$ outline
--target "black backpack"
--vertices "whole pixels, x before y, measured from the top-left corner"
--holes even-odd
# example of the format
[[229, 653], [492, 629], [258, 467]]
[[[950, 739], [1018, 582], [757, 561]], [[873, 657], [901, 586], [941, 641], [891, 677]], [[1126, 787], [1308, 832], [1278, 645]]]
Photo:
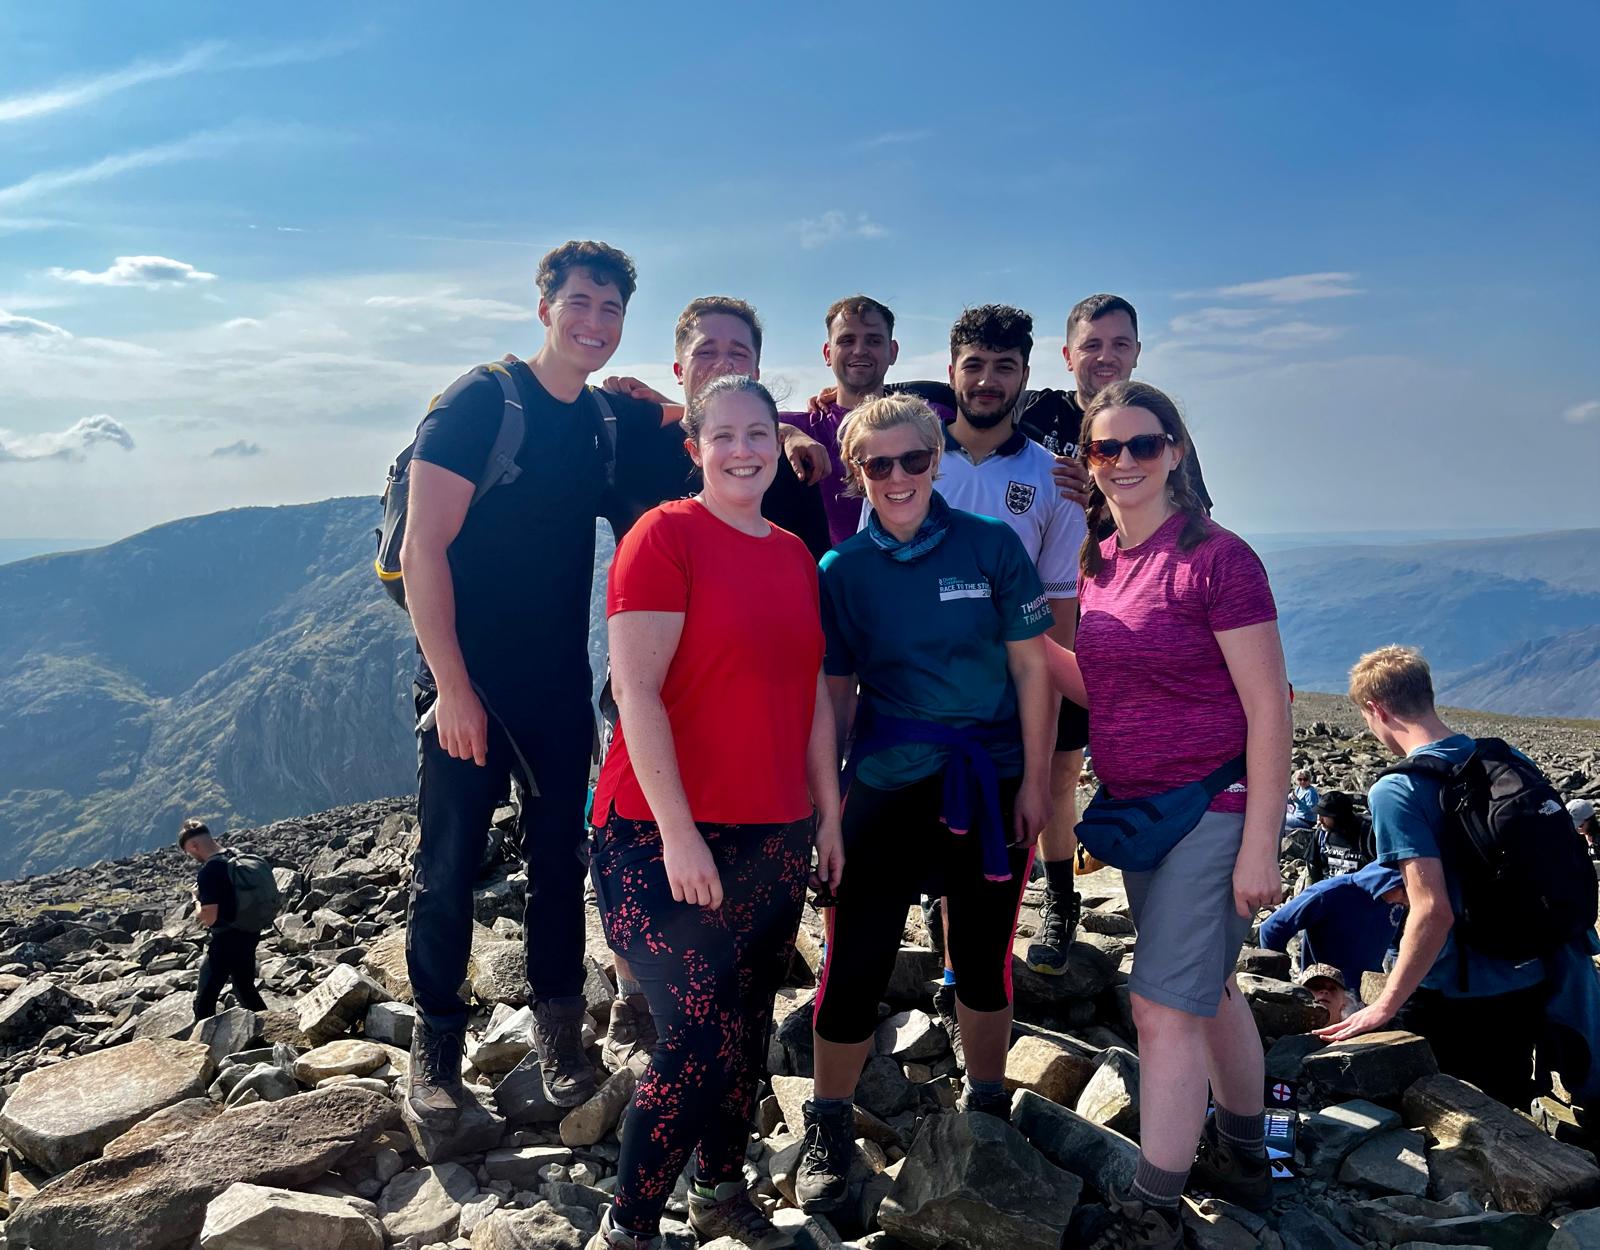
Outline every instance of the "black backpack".
[[1545, 955], [1591, 930], [1597, 921], [1597, 874], [1554, 787], [1537, 767], [1501, 739], [1476, 739], [1474, 754], [1459, 765], [1427, 753], [1405, 759], [1382, 773], [1420, 775], [1437, 779], [1444, 818], [1440, 852], [1461, 886], [1461, 914], [1455, 918], [1464, 981], [1467, 945], [1485, 955], [1519, 962]]
[[[473, 372], [486, 372], [498, 380], [504, 396], [501, 424], [468, 507], [474, 506], [495, 486], [512, 482], [521, 474], [516, 460], [526, 434], [526, 421], [519, 388], [511, 370], [528, 367], [512, 355], [502, 361], [479, 366]], [[386, 594], [402, 608], [407, 608], [400, 558], [408, 512], [409, 468], [415, 447], [415, 438], [392, 463], [382, 497], [383, 519], [376, 531], [377, 553], [373, 568]], [[603, 391], [589, 386], [600, 416], [596, 439], [603, 458], [608, 485], [615, 469], [616, 418]], [[435, 396], [428, 406], [430, 413], [441, 396]]]

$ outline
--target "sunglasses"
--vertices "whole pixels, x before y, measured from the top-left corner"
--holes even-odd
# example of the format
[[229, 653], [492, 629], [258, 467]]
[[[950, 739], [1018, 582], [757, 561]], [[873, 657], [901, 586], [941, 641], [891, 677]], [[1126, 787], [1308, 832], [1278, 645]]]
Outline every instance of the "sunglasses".
[[877, 456], [853, 461], [869, 480], [879, 481], [889, 478], [896, 463], [910, 476], [918, 476], [928, 471], [934, 454], [931, 450], [919, 449], [904, 453], [897, 457]]
[[1164, 433], [1138, 435], [1128, 440], [1108, 439], [1091, 440], [1084, 445], [1084, 452], [1089, 461], [1102, 465], [1115, 464], [1119, 459], [1125, 447], [1137, 462], [1146, 462], [1155, 460], [1171, 445], [1176, 441], [1172, 435]]

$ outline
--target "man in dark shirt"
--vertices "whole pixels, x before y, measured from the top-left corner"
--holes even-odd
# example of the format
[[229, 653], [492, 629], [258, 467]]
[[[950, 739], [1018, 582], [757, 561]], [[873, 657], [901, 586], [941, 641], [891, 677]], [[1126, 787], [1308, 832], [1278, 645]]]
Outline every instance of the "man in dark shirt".
[[206, 824], [196, 819], [187, 819], [180, 828], [178, 842], [180, 849], [200, 863], [195, 889], [195, 916], [210, 932], [207, 951], [200, 970], [194, 1010], [196, 1020], [214, 1016], [221, 991], [231, 980], [237, 1004], [255, 1012], [268, 1010], [256, 987], [256, 950], [260, 934], [236, 928], [237, 896], [226, 860]]
[[[597, 518], [612, 511], [606, 476], [611, 442], [586, 380], [616, 351], [636, 277], [630, 258], [604, 243], [571, 241], [544, 256], [537, 275], [544, 343], [531, 360], [506, 362], [521, 399], [527, 428], [515, 480], [498, 484], [468, 509], [501, 422], [505, 396], [497, 378], [484, 367], [462, 376], [435, 402], [418, 431], [411, 467], [408, 523], [400, 560], [421, 658], [417, 679], [420, 839], [414, 863], [407, 932], [408, 970], [418, 1011], [405, 1113], [440, 1128], [453, 1124], [462, 1106], [461, 1060], [467, 1012], [457, 993], [467, 968], [473, 917], [473, 885], [493, 811], [514, 783], [522, 795], [520, 837], [529, 872], [524, 929], [539, 1062], [549, 1096], [560, 1105], [577, 1105], [592, 1093], [595, 1075], [581, 1045], [584, 1016], [583, 814], [593, 727], [587, 641]], [[617, 459], [649, 442], [636, 414], [618, 413]]]

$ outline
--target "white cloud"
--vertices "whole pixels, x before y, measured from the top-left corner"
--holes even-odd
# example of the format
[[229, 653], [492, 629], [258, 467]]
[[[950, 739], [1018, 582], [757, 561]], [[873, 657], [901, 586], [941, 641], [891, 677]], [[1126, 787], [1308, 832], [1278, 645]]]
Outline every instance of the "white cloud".
[[1563, 413], [1565, 420], [1574, 424], [1582, 424], [1600, 418], [1600, 399], [1583, 402], [1568, 408]]
[[202, 71], [263, 68], [314, 61], [354, 50], [364, 39], [337, 38], [306, 43], [285, 45], [233, 56], [227, 55], [229, 45], [222, 41], [210, 41], [194, 46], [170, 60], [136, 62], [100, 75], [0, 99], [0, 123], [20, 121], [91, 105], [107, 97], [147, 83], [171, 79]]
[[1189, 313], [1184, 313], [1172, 318], [1168, 328], [1172, 334], [1180, 336], [1226, 333], [1232, 334], [1275, 316], [1272, 310], [1257, 308], [1206, 307]]
[[238, 145], [248, 137], [243, 129], [202, 131], [175, 141], [105, 157], [86, 165], [40, 173], [0, 189], [0, 207], [31, 201], [58, 191], [96, 183], [131, 171], [219, 154]]
[[799, 241], [804, 249], [815, 249], [843, 239], [875, 239], [884, 237], [889, 233], [885, 227], [869, 218], [865, 212], [852, 216], [839, 210], [828, 210], [819, 217], [802, 219], [798, 224]]
[[489, 321], [516, 322], [532, 320], [535, 314], [529, 307], [495, 299], [458, 297], [455, 287], [429, 294], [402, 296], [394, 295], [372, 296], [364, 301], [367, 307], [383, 310], [407, 311], [413, 313], [432, 314], [446, 321], [458, 321], [475, 318]]
[[224, 330], [235, 330], [249, 328], [255, 328], [261, 326], [262, 322], [254, 318], [248, 317], [239, 317], [228, 320], [221, 325]]
[[68, 331], [61, 327], [39, 319], [0, 310], [0, 336], [68, 338], [72, 337]]
[[884, 132], [860, 142], [856, 145], [859, 150], [869, 150], [889, 146], [895, 146], [920, 142], [933, 137], [934, 131], [927, 129], [915, 129], [913, 130], [898, 130]]
[[1186, 297], [1207, 297], [1261, 299], [1274, 303], [1296, 303], [1361, 294], [1361, 288], [1354, 287], [1355, 274], [1343, 272], [1322, 272], [1288, 276], [1224, 286], [1208, 292], [1185, 292]]
[[134, 440], [125, 426], [105, 413], [80, 419], [65, 431], [25, 435], [0, 430], [0, 462], [13, 462], [47, 460], [83, 460], [86, 448], [103, 442], [130, 451], [134, 446]]
[[199, 270], [186, 262], [158, 256], [118, 256], [113, 265], [103, 271], [68, 270], [57, 267], [48, 271], [51, 276], [63, 281], [85, 285], [142, 287], [146, 289], [209, 282], [216, 278], [215, 274]]
[[230, 444], [216, 448], [210, 454], [210, 458], [245, 458], [263, 455], [263, 450], [257, 443], [241, 439]]

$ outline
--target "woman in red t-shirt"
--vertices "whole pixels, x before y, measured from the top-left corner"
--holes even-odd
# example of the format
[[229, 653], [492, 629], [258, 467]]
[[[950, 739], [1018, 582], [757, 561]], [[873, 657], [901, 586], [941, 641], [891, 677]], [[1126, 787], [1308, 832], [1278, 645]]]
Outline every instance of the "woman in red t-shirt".
[[621, 716], [596, 789], [593, 872], [609, 946], [626, 961], [648, 999], [661, 1038], [640, 1081], [624, 1130], [616, 1201], [592, 1245], [598, 1248], [647, 1245], [690, 1151], [698, 1145], [689, 1220], [704, 1241], [730, 1234], [756, 1250], [774, 1250], [794, 1243], [755, 1207], [744, 1187], [742, 1168], [765, 1059], [772, 1009], [799, 922], [815, 843], [818, 882], [836, 886], [844, 869], [833, 717], [820, 672], [823, 653], [817, 569], [801, 540], [764, 520], [759, 509], [779, 455], [776, 405], [764, 387], [746, 377], [725, 377], [706, 386], [688, 405], [686, 446], [704, 476], [700, 495], [664, 504], [643, 516], [620, 543], [608, 583], [608, 609], [613, 687]]

